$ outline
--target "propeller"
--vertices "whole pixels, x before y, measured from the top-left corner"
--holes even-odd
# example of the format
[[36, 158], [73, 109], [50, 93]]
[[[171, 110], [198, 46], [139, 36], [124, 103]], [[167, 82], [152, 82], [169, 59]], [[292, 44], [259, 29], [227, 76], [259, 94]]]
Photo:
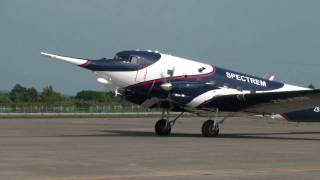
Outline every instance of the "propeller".
[[119, 94], [120, 95], [122, 94], [120, 93], [118, 88], [116, 88], [116, 90], [114, 91], [114, 95], [116, 98]]

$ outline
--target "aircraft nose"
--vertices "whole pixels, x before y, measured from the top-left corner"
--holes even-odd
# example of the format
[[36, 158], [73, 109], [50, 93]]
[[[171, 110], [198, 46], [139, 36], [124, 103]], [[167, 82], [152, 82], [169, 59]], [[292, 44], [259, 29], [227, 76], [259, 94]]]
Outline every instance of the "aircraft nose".
[[93, 71], [135, 71], [142, 68], [141, 67], [138, 63], [132, 63], [125, 61], [114, 59], [110, 59], [102, 58], [104, 59], [96, 60], [90, 60], [79, 66]]
[[81, 66], [89, 63], [90, 60], [87, 60], [79, 58], [70, 57], [64, 56], [53, 54], [42, 52], [41, 51], [41, 55], [48, 58], [53, 59], [59, 60], [65, 62], [76, 65]]
[[80, 65], [79, 66], [86, 69], [96, 71], [101, 71], [101, 70], [105, 71], [112, 67], [112, 59], [102, 58], [103, 59], [93, 60], [88, 60], [84, 63]]

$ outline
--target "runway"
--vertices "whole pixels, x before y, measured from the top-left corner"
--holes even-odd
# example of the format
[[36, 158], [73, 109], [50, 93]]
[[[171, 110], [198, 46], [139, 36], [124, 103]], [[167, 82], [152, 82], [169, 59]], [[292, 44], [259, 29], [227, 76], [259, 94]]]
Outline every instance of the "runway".
[[96, 180], [141, 179], [146, 180], [171, 179], [175, 180], [186, 179], [270, 179], [319, 179], [320, 173], [320, 123], [290, 123], [281, 120], [233, 118], [227, 120], [220, 131], [221, 135], [217, 138], [205, 138], [200, 136], [200, 128], [205, 119], [190, 117], [180, 119], [176, 124], [171, 137], [158, 137], [154, 135], [153, 128], [156, 118], [110, 118], [102, 119], [98, 118], [62, 119], [0, 119], [0, 179], [13, 180], [19, 179], [36, 180]]

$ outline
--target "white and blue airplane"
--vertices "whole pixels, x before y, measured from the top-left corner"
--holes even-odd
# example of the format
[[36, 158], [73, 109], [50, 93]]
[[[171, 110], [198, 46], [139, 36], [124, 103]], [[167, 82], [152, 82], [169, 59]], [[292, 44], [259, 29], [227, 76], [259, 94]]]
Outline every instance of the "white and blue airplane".
[[[115, 58], [107, 59], [91, 60], [64, 56], [46, 53], [42, 52], [41, 55], [73, 64], [92, 71], [98, 76], [98, 82], [105, 84], [111, 84], [117, 87], [115, 94], [120, 96], [134, 103], [147, 108], [162, 108], [163, 110], [161, 119], [155, 125], [155, 131], [157, 135], [164, 136], [169, 135], [177, 119], [185, 112], [189, 112], [201, 115], [207, 116], [209, 120], [205, 121], [202, 126], [202, 135], [206, 137], [216, 137], [219, 133], [219, 126], [226, 118], [238, 116], [270, 115], [279, 114], [288, 119], [294, 121], [320, 121], [320, 90], [315, 90], [274, 81], [274, 76], [267, 78], [261, 78], [250, 75], [229, 70], [215, 66], [154, 51], [129, 50], [116, 53]], [[169, 111], [182, 112], [176, 118], [170, 119]]]

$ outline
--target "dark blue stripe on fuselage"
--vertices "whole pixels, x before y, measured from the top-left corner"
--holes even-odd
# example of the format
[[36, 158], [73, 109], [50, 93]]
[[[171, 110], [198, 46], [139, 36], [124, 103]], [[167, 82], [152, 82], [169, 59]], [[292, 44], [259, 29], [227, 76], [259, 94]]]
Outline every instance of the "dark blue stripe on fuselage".
[[[220, 86], [225, 86], [230, 88], [237, 89], [253, 91], [268, 91], [277, 89], [281, 88], [285, 85], [284, 84], [279, 82], [273, 81], [269, 81], [269, 80], [238, 72], [221, 68], [216, 68], [217, 72], [214, 78], [213, 79], [220, 83]], [[237, 79], [237, 77], [231, 79], [227, 77], [227, 72], [230, 73], [245, 77], [242, 81], [241, 78]], [[265, 82], [266, 86], [260, 85], [256, 85], [260, 83], [255, 83], [256, 81]]]
[[85, 68], [94, 71], [136, 71], [145, 67], [138, 64], [136, 64], [128, 63], [124, 61], [122, 61], [110, 59], [111, 60], [99, 60], [91, 61], [91, 63], [83, 67]]
[[[226, 87], [236, 89], [246, 90], [251, 91], [268, 91], [277, 89], [283, 87], [284, 85], [283, 83], [271, 81], [264, 79], [245, 74], [232, 71], [221, 68], [214, 68], [214, 73], [210, 73], [206, 75], [191, 76], [187, 76], [167, 78], [166, 81], [170, 81], [174, 87], [170, 93], [172, 100], [173, 100], [181, 104], [186, 104], [196, 97], [206, 92], [211, 90], [218, 89], [221, 87]], [[162, 98], [168, 96], [168, 92], [165, 91], [159, 86], [165, 82], [165, 80], [159, 80], [154, 80], [140, 83], [127, 87], [130, 91], [134, 92], [142, 98], [149, 97], [158, 97]], [[242, 76], [259, 80], [266, 82], [266, 86], [260, 86], [250, 82], [245, 82], [240, 80], [227, 78], [226, 72], [230, 72]], [[181, 95], [183, 94], [185, 96], [171, 96], [175, 94]]]

